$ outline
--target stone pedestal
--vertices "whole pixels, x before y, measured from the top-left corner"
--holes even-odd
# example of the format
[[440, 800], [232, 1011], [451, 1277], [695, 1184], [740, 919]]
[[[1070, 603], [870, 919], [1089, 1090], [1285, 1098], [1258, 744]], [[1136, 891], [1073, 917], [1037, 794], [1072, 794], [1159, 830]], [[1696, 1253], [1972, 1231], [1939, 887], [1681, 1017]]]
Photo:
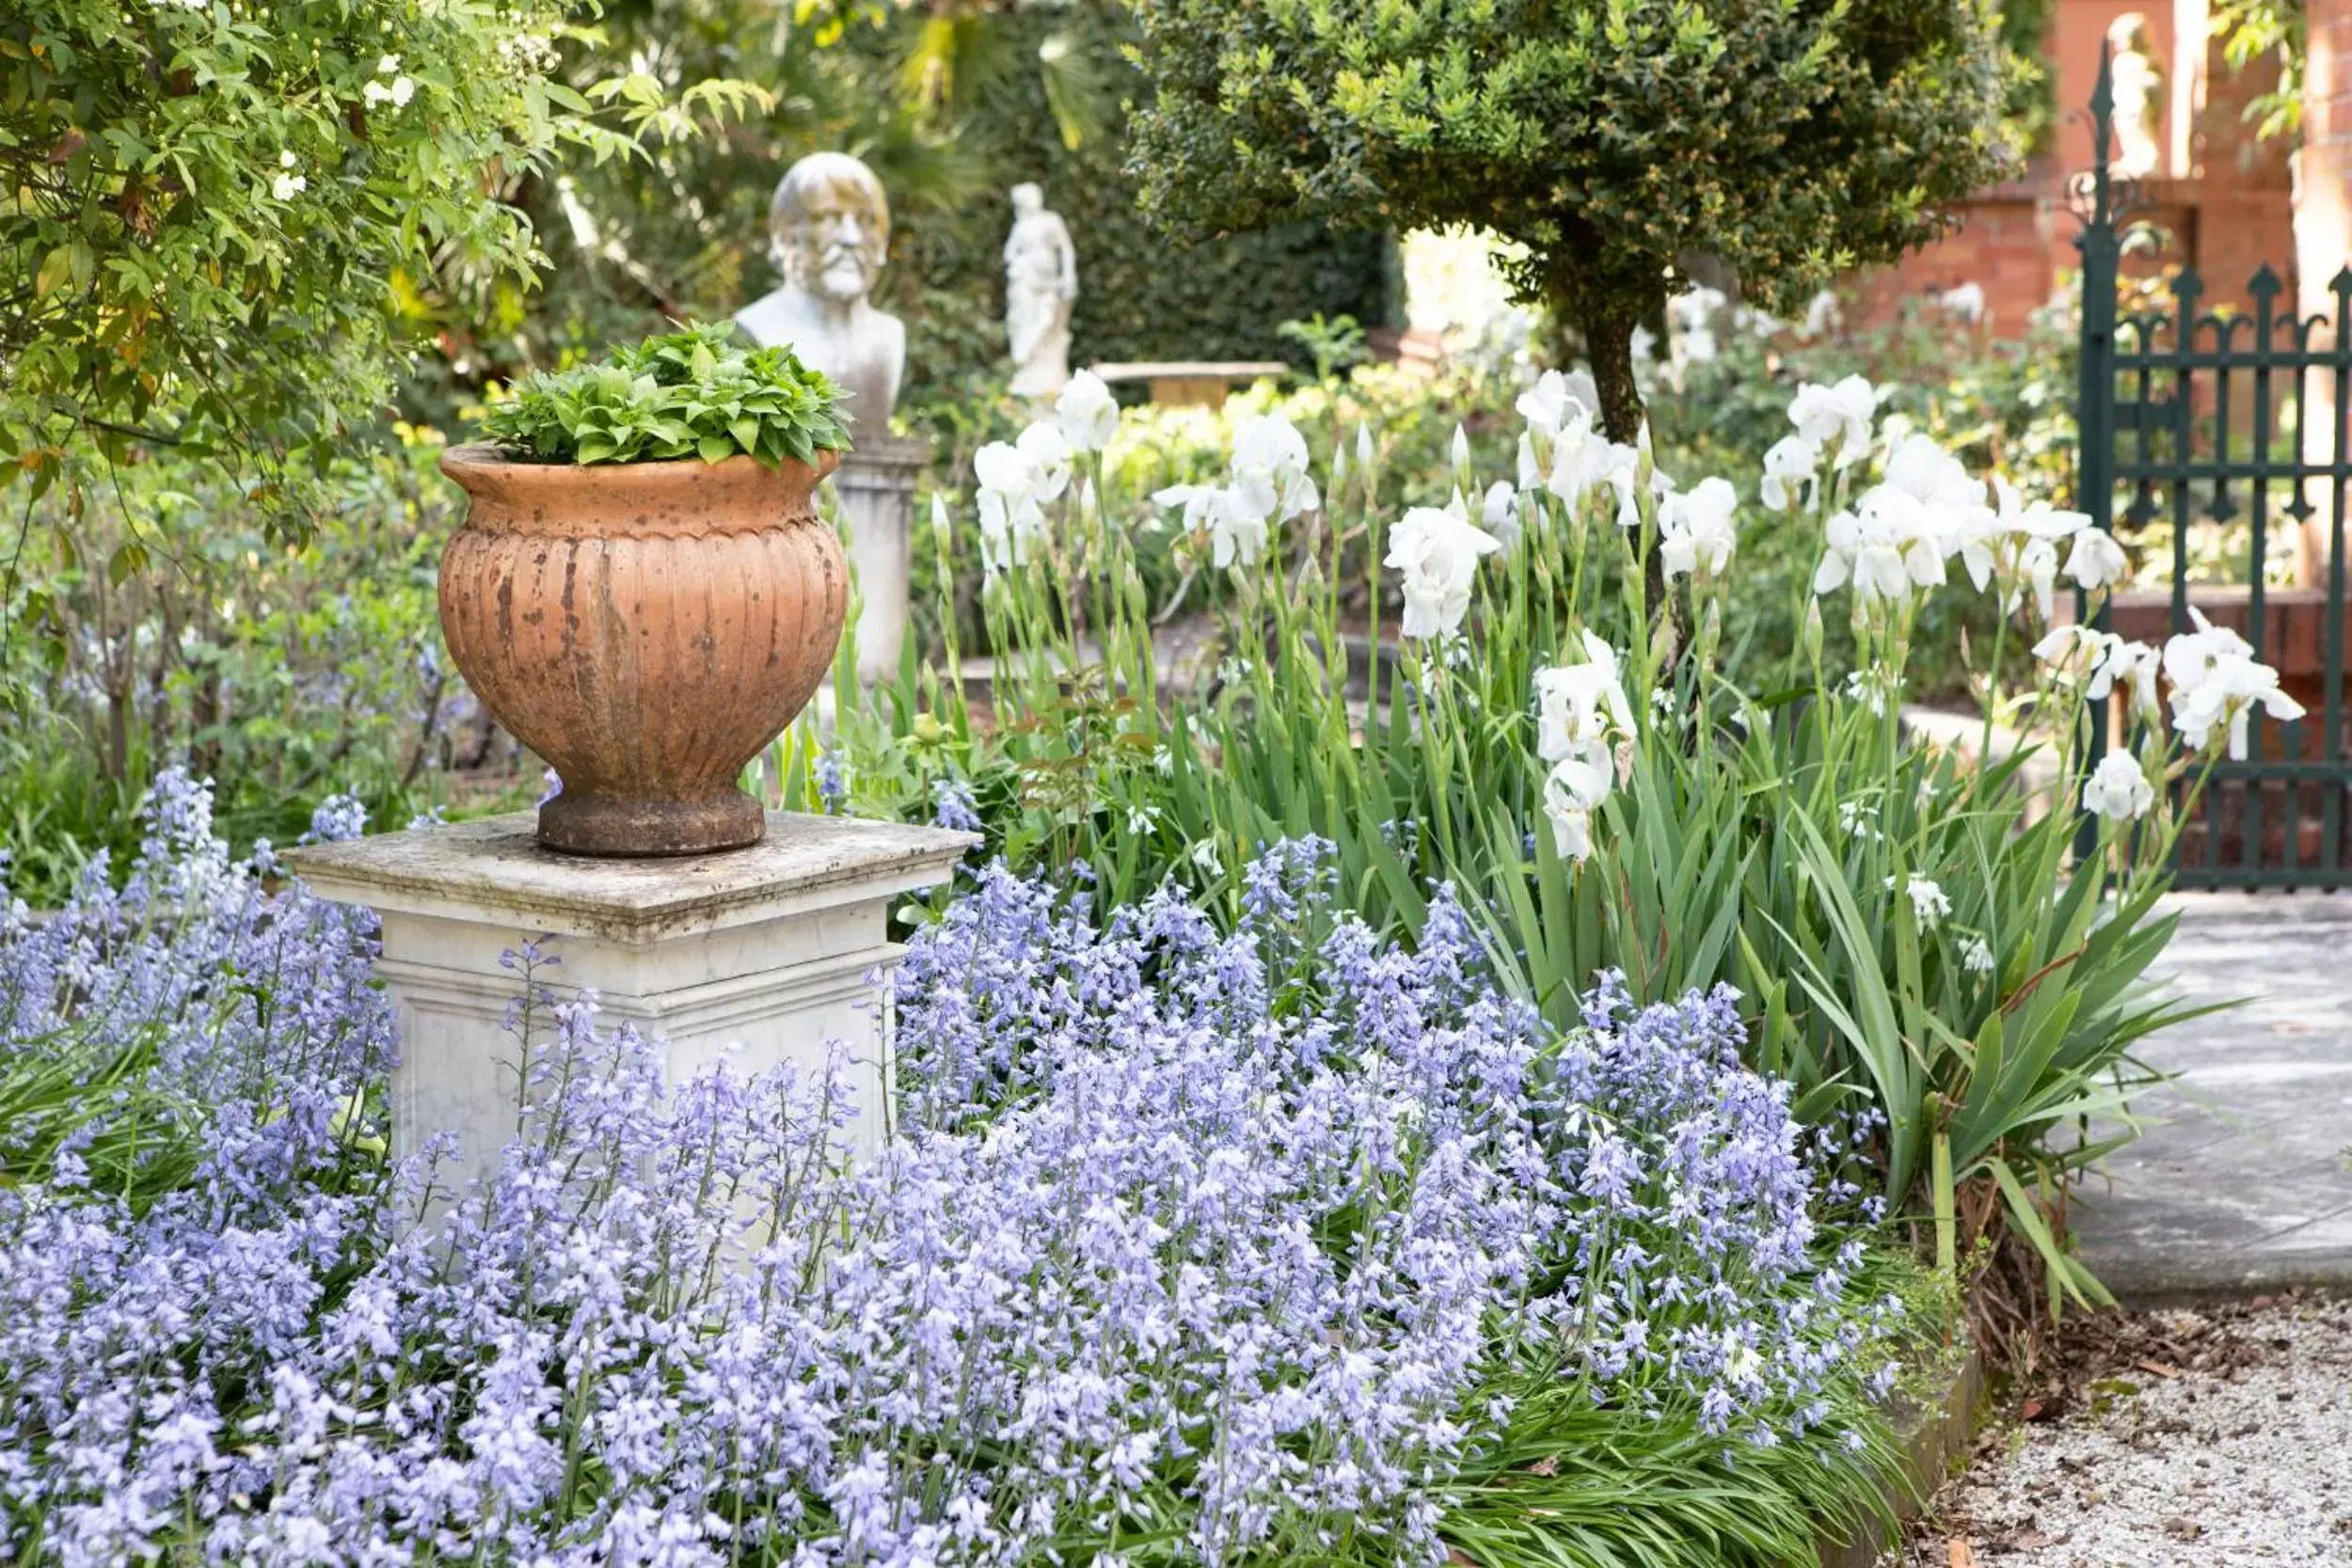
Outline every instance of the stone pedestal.
[[911, 545], [914, 487], [931, 451], [928, 442], [901, 437], [860, 437], [831, 480], [849, 523], [850, 549], [862, 605], [856, 624], [858, 679], [867, 685], [897, 675], [909, 622]]
[[726, 1053], [746, 1075], [786, 1062], [818, 1069], [836, 1039], [850, 1048], [859, 1112], [851, 1141], [872, 1148], [882, 1125], [880, 1108], [891, 1084], [892, 1024], [883, 980], [901, 951], [886, 938], [886, 915], [895, 896], [946, 880], [977, 837], [928, 828], [771, 812], [763, 843], [725, 853], [656, 860], [588, 860], [539, 847], [532, 814], [521, 813], [288, 851], [283, 858], [320, 896], [373, 908], [383, 923], [378, 972], [396, 1007], [401, 1054], [391, 1091], [393, 1152], [405, 1154], [442, 1131], [459, 1134], [460, 1158], [445, 1175], [457, 1183], [493, 1168], [519, 1111], [518, 1044], [501, 1026], [521, 982], [500, 958], [533, 939], [562, 960], [539, 977], [560, 990], [595, 988], [606, 1025], [631, 1022], [660, 1046], [668, 1080], [675, 1085]]

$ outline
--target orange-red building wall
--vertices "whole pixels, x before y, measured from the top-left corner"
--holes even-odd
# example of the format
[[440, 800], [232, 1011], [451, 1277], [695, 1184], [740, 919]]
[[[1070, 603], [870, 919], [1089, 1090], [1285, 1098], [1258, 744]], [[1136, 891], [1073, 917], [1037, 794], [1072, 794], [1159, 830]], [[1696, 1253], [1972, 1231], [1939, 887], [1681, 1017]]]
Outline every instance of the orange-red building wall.
[[[2170, 62], [2159, 137], [2166, 163], [2139, 190], [2158, 246], [2127, 257], [2127, 267], [2143, 273], [2193, 264], [2206, 282], [2205, 305], [2244, 304], [2246, 282], [2260, 265], [2270, 264], [2295, 294], [2296, 242], [2288, 143], [2260, 140], [2242, 111], [2275, 78], [2266, 66], [2233, 74], [2215, 43], [2204, 46], [2201, 71], [2176, 88], [2178, 73], [2198, 62], [2174, 48], [2175, 16], [2171, 8], [2120, 0], [2059, 0], [2048, 40], [2059, 113], [2049, 149], [2013, 181], [1979, 193], [1963, 205], [1947, 236], [1857, 280], [1864, 319], [1884, 319], [1909, 296], [1940, 293], [1974, 282], [1986, 295], [1986, 329], [1998, 336], [2017, 337], [2077, 263], [2068, 180], [2091, 166], [2092, 135], [2087, 107], [2096, 83], [2101, 47], [2117, 20], [2135, 11], [2145, 22], [2150, 53]], [[2335, 167], [2352, 177], [2352, 69], [2316, 130], [2342, 142]], [[2352, 0], [2311, 0], [2344, 13], [2330, 20], [2343, 45], [2352, 48]], [[2176, 110], [2189, 112], [2188, 136], [2176, 135]], [[2315, 61], [2323, 34], [2315, 8], [2312, 39]]]

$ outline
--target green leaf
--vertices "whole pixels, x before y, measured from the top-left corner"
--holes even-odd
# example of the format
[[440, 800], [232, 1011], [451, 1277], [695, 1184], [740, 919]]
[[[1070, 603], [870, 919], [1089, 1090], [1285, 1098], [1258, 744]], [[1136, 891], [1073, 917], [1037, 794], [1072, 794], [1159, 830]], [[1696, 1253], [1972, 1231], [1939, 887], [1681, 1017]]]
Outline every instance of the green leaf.
[[785, 350], [745, 349], [723, 323], [651, 337], [598, 361], [528, 377], [484, 414], [480, 433], [518, 456], [587, 463], [697, 457], [714, 463], [743, 451], [772, 464], [786, 451], [813, 462], [819, 443], [837, 445], [840, 439], [834, 387]]
[[2112, 1306], [2114, 1298], [2088, 1269], [2067, 1255], [2047, 1226], [2037, 1205], [2031, 1201], [2008, 1161], [1994, 1158], [1985, 1164], [2004, 1196], [2008, 1212], [2035, 1247], [2053, 1281], [2076, 1302], [2091, 1306]]
[[73, 245], [59, 244], [49, 252], [37, 270], [35, 277], [35, 294], [37, 298], [44, 299], [67, 287], [73, 277]]

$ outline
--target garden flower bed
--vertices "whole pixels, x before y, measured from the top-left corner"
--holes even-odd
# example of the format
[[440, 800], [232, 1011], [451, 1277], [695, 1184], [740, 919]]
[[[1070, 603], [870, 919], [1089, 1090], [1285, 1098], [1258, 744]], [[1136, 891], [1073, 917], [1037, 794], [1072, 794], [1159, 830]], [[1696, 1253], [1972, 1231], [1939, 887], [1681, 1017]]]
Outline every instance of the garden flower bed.
[[[0, 1559], [46, 1563], [1713, 1565], [1798, 1562], [1888, 1522], [1901, 1369], [1961, 1342], [1963, 1303], [1990, 1272], [2038, 1312], [2103, 1298], [2058, 1223], [2148, 1035], [2188, 1010], [2151, 987], [2172, 853], [2216, 764], [2299, 704], [2224, 626], [2147, 644], [2101, 628], [2131, 554], [2055, 499], [2069, 470], [2063, 365], [1989, 352], [1915, 396], [1826, 345], [1828, 270], [1891, 261], [2003, 165], [2003, 48], [1976, 7], [1770, 11], [1723, 34], [1682, 14], [1458, 13], [1433, 75], [1422, 14], [1157, 0], [1021, 23], [1035, 72], [988, 70], [993, 19], [631, 15], [565, 27], [565, 6], [103, 7], [42, 0], [0, 30], [6, 147], [30, 171], [1, 234], [33, 305], [0, 329], [0, 482], [25, 486], [0, 607], [0, 867], [26, 898], [0, 919]], [[984, 863], [888, 917], [907, 942], [887, 1103], [852, 1105], [843, 1067], [662, 1080], [658, 1044], [604, 1025], [550, 939], [511, 953], [515, 1123], [500, 1148], [389, 1148], [394, 1026], [366, 916], [320, 904], [260, 835], [346, 835], [430, 808], [516, 792], [548, 761], [543, 845], [615, 853], [714, 852], [757, 840], [771, 805], [930, 818], [981, 834]], [[1082, 173], [1110, 156], [1169, 237], [1304, 220], [1349, 230], [1470, 220], [1521, 245], [1502, 265], [1590, 359], [1583, 399], [1512, 341], [1442, 378], [1337, 374], [1361, 335], [1335, 293], [1285, 331], [1317, 364], [1311, 390], [1136, 421], [1083, 372], [1048, 410], [959, 369], [996, 356], [951, 282], [993, 266], [994, 174]], [[887, 290], [917, 369], [900, 412], [948, 448], [929, 508], [930, 635], [876, 690], [834, 636], [856, 606], [815, 489], [848, 434], [819, 370], [728, 342], [768, 161], [855, 129], [928, 233]], [[668, 502], [562, 518], [586, 597], [493, 491], [702, 491], [732, 463], [744, 528], [656, 526]], [[407, 418], [434, 422], [478, 397], [502, 458], [443, 454], [483, 503], [446, 546], [424, 427], [367, 456], [395, 387]], [[2028, 744], [1979, 766], [1902, 729], [1902, 700], [1931, 687]], [[1200, 681], [1162, 682], [1160, 623], [1182, 608], [1210, 626]], [[1668, 322], [1654, 446], [1635, 335]], [[511, 563], [548, 566], [560, 603], [507, 605]], [[1089, 49], [1152, 87], [1110, 115]], [[1690, 283], [1681, 256], [1737, 271], [1742, 304]], [[615, 349], [612, 323], [659, 315], [682, 331]], [[986, 135], [990, 101], [1062, 148]], [[1330, 247], [1279, 242], [1280, 283]], [[832, 700], [783, 735], [833, 657]], [[987, 707], [968, 701], [966, 649], [987, 656]], [[549, 264], [587, 286], [524, 302]]]
[[[441, 1225], [414, 1225], [433, 1161], [384, 1162], [375, 1102], [388, 1034], [361, 923], [226, 859], [199, 788], [173, 782], [125, 893], [94, 879], [54, 919], [13, 922], [0, 944], [6, 1075], [89, 1113], [61, 1136], [12, 1149], [0, 1223], [0, 1484], [13, 1560], [79, 1562], [193, 1555], [271, 1561], [1003, 1561], [1031, 1559], [1427, 1561], [1465, 1548], [1480, 1561], [1645, 1549], [1657, 1560], [1782, 1561], [1826, 1518], [1869, 1513], [1893, 1458], [1878, 1404], [1912, 1322], [1894, 1294], [1916, 1277], [1869, 1248], [1849, 1144], [1799, 1124], [1787, 1087], [1739, 1064], [1742, 1024], [1727, 992], [1640, 1008], [1605, 976], [1565, 1035], [1493, 988], [1462, 910], [1440, 892], [1415, 950], [1391, 945], [1335, 904], [1328, 846], [1285, 845], [1247, 869], [1251, 935], [1230, 935], [1172, 895], [1111, 916], [996, 869], [914, 941], [903, 978], [899, 1128], [882, 1156], [847, 1165], [832, 1136], [846, 1111], [829, 1083], [704, 1076], [663, 1096], [635, 1038], [596, 1030], [592, 1002], [547, 990], [556, 953], [517, 955], [516, 1053], [548, 1093], [489, 1184], [459, 1196]], [[125, 1117], [162, 1111], [175, 1132], [120, 1159]]]
[[[1155, 492], [1179, 559], [1206, 584], [1219, 623], [1215, 679], [1200, 690], [1163, 688], [1134, 531], [1118, 528], [1120, 412], [1081, 376], [1053, 414], [975, 460], [991, 712], [929, 666], [877, 694], [836, 681], [837, 734], [802, 730], [770, 758], [769, 779], [790, 804], [930, 816], [977, 829], [1016, 867], [1090, 872], [1109, 911], [1179, 885], [1231, 928], [1246, 918], [1240, 869], [1260, 846], [1310, 832], [1332, 843], [1343, 901], [1376, 927], [1416, 937], [1436, 885], [1452, 884], [1500, 985], [1567, 1028], [1593, 974], [1613, 968], [1645, 1000], [1730, 984], [1747, 1000], [1749, 1063], [1792, 1081], [1804, 1117], [1874, 1112], [1879, 1190], [1894, 1212], [1916, 1217], [1944, 1273], [2012, 1234], [2033, 1249], [2055, 1298], [2102, 1298], [2058, 1235], [2060, 1189], [2101, 1151], [2068, 1134], [2137, 1082], [2131, 1046], [2178, 1014], [2146, 979], [2171, 929], [2157, 909], [2173, 847], [2215, 758], [2243, 748], [2249, 713], [2300, 711], [2235, 633], [2205, 626], [2159, 648], [2055, 618], [2061, 590], [2100, 608], [2129, 566], [2114, 539], [1952, 456], [1859, 376], [1795, 388], [1754, 509], [1720, 476], [1681, 483], [1641, 444], [1609, 441], [1554, 372], [1521, 395], [1514, 478], [1488, 478], [1457, 431], [1446, 506], [1387, 507], [1383, 436], [1361, 425], [1320, 463], [1279, 412], [1242, 420], [1222, 473]], [[1983, 732], [2024, 729], [2038, 744], [1987, 768], [1902, 729], [1899, 713], [1929, 606], [1973, 592], [1995, 626], [1977, 684]], [[1732, 658], [1723, 630], [1745, 536], [1769, 529], [1815, 542], [1789, 647]], [[1349, 693], [1358, 627], [1397, 657], [1375, 661], [1368, 703]], [[959, 525], [943, 502], [931, 519], [943, 573]], [[1832, 663], [1826, 621], [1850, 625], [1854, 657]], [[2028, 679], [2001, 677], [2026, 649]]]
[[[1055, 415], [977, 460], [993, 721], [928, 666], [869, 699], [836, 660], [835, 743], [791, 736], [768, 759], [769, 785], [809, 808], [907, 811], [985, 832], [995, 863], [907, 917], [897, 1089], [880, 1153], [850, 1159], [841, 1077], [660, 1080], [653, 1052], [562, 988], [561, 948], [515, 953], [514, 1066], [535, 1097], [489, 1181], [449, 1193], [431, 1149], [391, 1161], [381, 1131], [389, 1020], [366, 978], [371, 932], [215, 840], [205, 788], [167, 773], [123, 889], [97, 863], [53, 916], [16, 912], [0, 941], [0, 1506], [19, 1560], [941, 1562], [1784, 1563], [1885, 1519], [1900, 1465], [1885, 1411], [1907, 1352], [1945, 1341], [1966, 1274], [2009, 1232], [2040, 1254], [2053, 1304], [2101, 1293], [2049, 1226], [2067, 1178], [2098, 1153], [2060, 1135], [2122, 1095], [2133, 1040], [2176, 1015], [2142, 979], [2169, 932], [2153, 911], [2180, 820], [2252, 709], [2293, 706], [2234, 633], [2206, 626], [2158, 649], [2050, 619], [2059, 582], [2104, 594], [2122, 575], [2111, 540], [1979, 478], [1851, 382], [1800, 388], [1767, 468], [1766, 507], [1823, 542], [1782, 689], [1736, 686], [1717, 660], [1740, 498], [1721, 478], [1680, 487], [1544, 378], [1523, 398], [1518, 479], [1481, 485], [1458, 439], [1454, 501], [1386, 516], [1369, 430], [1314, 476], [1303, 438], [1277, 415], [1243, 426], [1223, 477], [1161, 491], [1184, 559], [1214, 584], [1226, 662], [1210, 689], [1161, 693], [1133, 540], [1103, 521], [1116, 405], [1081, 377]], [[1979, 769], [1902, 734], [1897, 714], [1919, 606], [1951, 563], [2034, 648], [2031, 690], [1985, 689], [1985, 726], [2021, 719], [2050, 738], [2062, 796], [2032, 800], [2017, 757]], [[1360, 709], [1346, 695], [1342, 586], [1361, 583], [1372, 644], [1393, 604], [1399, 656]], [[1858, 656], [1827, 668], [1820, 603], [1846, 598]], [[347, 801], [312, 831], [357, 832]]]

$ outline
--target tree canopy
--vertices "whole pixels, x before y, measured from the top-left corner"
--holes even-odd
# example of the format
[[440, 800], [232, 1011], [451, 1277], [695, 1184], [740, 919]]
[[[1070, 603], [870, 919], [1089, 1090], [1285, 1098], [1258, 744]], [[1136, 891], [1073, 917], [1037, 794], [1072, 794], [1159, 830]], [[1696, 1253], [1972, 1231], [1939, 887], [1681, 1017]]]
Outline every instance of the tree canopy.
[[0, 19], [0, 461], [40, 489], [63, 471], [70, 444], [109, 452], [167, 444], [247, 472], [257, 504], [294, 519], [287, 482], [325, 463], [350, 421], [382, 406], [408, 320], [401, 303], [432, 290], [528, 285], [539, 261], [531, 223], [505, 197], [511, 182], [568, 143], [605, 160], [689, 133], [698, 116], [740, 112], [767, 96], [738, 82], [715, 81], [673, 97], [642, 72], [614, 73], [584, 93], [554, 73], [571, 7], [552, 0], [17, 0]]
[[1988, 11], [1971, 0], [1135, 0], [1147, 95], [1131, 124], [1131, 158], [1147, 209], [1168, 227], [1200, 234], [1311, 216], [1366, 227], [1480, 226], [1528, 247], [1515, 282], [1583, 333], [1613, 434], [1627, 439], [1641, 415], [1630, 374], [1629, 334], [1675, 285], [1686, 257], [1709, 254], [1733, 267], [1749, 293], [1788, 307], [1846, 268], [1890, 258], [1939, 232], [1945, 206], [2004, 172], [2010, 155], [2001, 129], [2007, 67]]

